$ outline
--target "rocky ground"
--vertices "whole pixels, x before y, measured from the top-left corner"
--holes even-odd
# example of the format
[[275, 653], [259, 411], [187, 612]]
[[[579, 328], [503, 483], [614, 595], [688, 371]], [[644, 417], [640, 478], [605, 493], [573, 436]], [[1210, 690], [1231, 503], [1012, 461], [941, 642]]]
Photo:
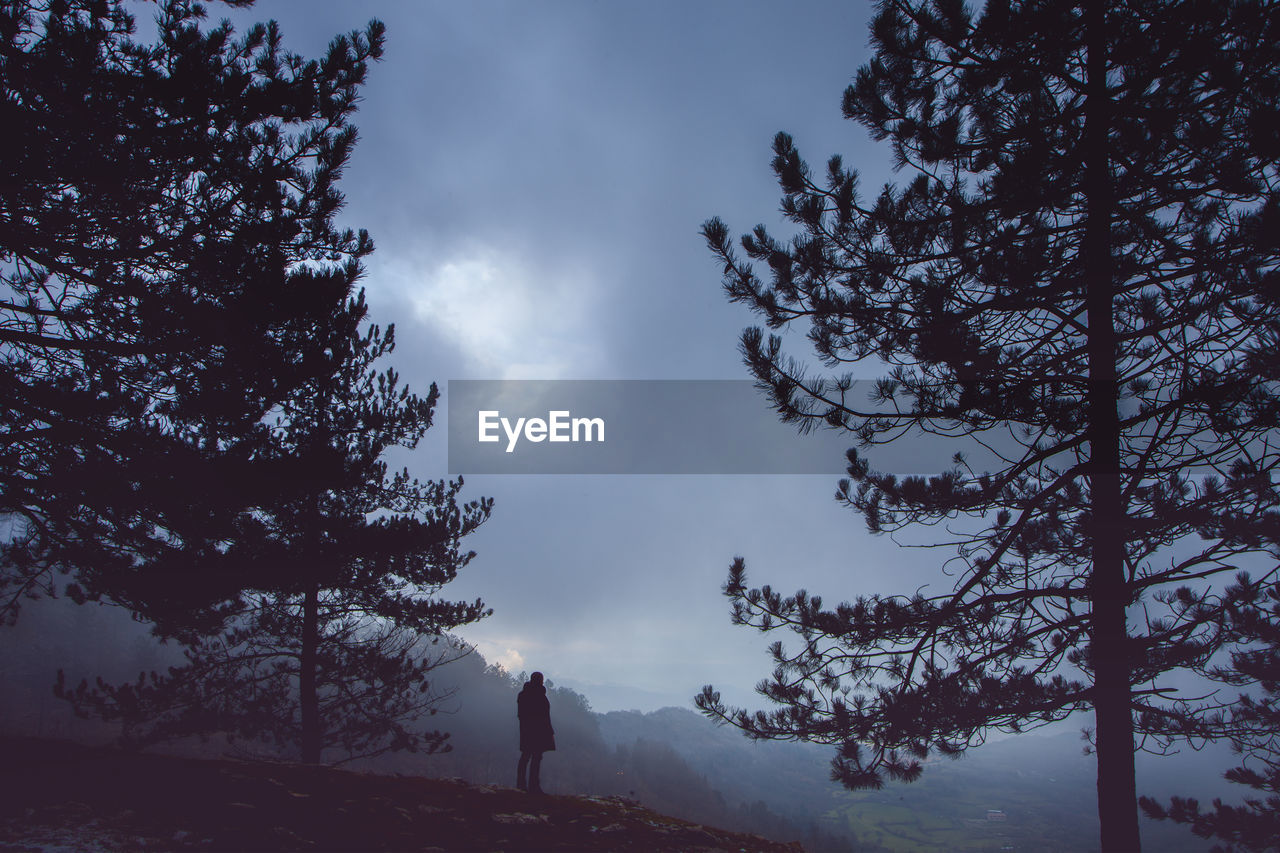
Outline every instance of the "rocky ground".
[[655, 813], [618, 797], [532, 796], [507, 787], [470, 785], [461, 781], [378, 775], [298, 765], [262, 764], [141, 754], [31, 738], [0, 738], [0, 852], [32, 851], [201, 850], [272, 851], [283, 850], [686, 851], [798, 851], [799, 844], [786, 845], [753, 836], [705, 827]]

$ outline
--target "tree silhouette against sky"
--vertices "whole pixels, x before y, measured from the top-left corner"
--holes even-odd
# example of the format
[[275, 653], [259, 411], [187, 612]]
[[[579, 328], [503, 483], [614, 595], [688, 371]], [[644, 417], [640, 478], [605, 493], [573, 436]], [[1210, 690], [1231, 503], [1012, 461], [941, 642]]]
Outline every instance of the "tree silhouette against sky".
[[[942, 584], [901, 595], [863, 594], [831, 608], [815, 595], [747, 587], [744, 560], [735, 560], [725, 587], [737, 623], [797, 634], [795, 645], [774, 644], [775, 673], [759, 690], [781, 708], [754, 713], [726, 707], [710, 685], [696, 701], [704, 711], [761, 738], [802, 738], [836, 745], [833, 776], [853, 789], [915, 778], [929, 753], [956, 755], [996, 730], [1014, 732], [1092, 710], [1103, 851], [1139, 849], [1134, 748], [1222, 734], [1221, 701], [1177, 691], [1168, 675], [1202, 667], [1225, 645], [1223, 584], [1256, 554], [1270, 578], [1279, 522], [1276, 347], [1280, 345], [1279, 142], [1270, 128], [1280, 103], [1280, 10], [1264, 2], [986, 3], [979, 14], [959, 2], [885, 0], [871, 26], [874, 57], [844, 94], [844, 113], [891, 146], [904, 180], [864, 200], [855, 173], [837, 156], [816, 176], [785, 133], [775, 139], [773, 163], [794, 237], [778, 240], [760, 225], [734, 248], [726, 224], [713, 218], [702, 231], [722, 265], [728, 297], [753, 307], [771, 328], [801, 327], [830, 375], [786, 356], [779, 338], [751, 328], [741, 338], [745, 360], [783, 419], [805, 428], [842, 427], [858, 440], [836, 498], [860, 513], [873, 533], [926, 528], [930, 544], [953, 544]], [[900, 477], [873, 469], [876, 444], [931, 433], [972, 437], [991, 461], [970, 466], [963, 455], [936, 477]], [[843, 372], [856, 363], [888, 370], [869, 395]]]
[[436, 751], [446, 736], [422, 728], [450, 692], [434, 687], [432, 671], [469, 651], [447, 633], [490, 614], [481, 601], [446, 601], [437, 595], [474, 556], [461, 541], [489, 517], [492, 500], [458, 501], [463, 481], [418, 481], [406, 470], [391, 472], [384, 457], [394, 447], [413, 449], [430, 426], [439, 392], [433, 384], [425, 398], [412, 393], [392, 368], [379, 370], [376, 363], [394, 350], [394, 331], [373, 326], [330, 352], [331, 368], [302, 386], [281, 405], [274, 433], [280, 455], [297, 460], [289, 498], [264, 514], [255, 562], [273, 570], [237, 602], [226, 628], [188, 640], [186, 664], [124, 684], [58, 689], [81, 712], [121, 721], [126, 739], [139, 744], [220, 731], [262, 742], [309, 763], [352, 760], [389, 750]]
[[309, 377], [330, 366], [323, 355], [360, 325], [365, 304], [351, 296], [372, 244], [366, 233], [336, 228], [333, 218], [343, 203], [336, 186], [357, 137], [350, 120], [370, 61], [382, 55], [383, 26], [336, 38], [322, 59], [307, 59], [284, 51], [275, 24], [255, 26], [236, 39], [227, 25], [202, 29], [202, 5], [170, 0], [153, 9], [158, 27], [152, 39], [134, 39], [134, 21], [123, 2], [6, 0], [0, 8], [0, 59], [3, 180], [0, 187], [0, 513], [7, 522], [0, 559], [0, 609], [11, 620], [25, 596], [58, 591], [58, 572], [73, 574], [65, 589], [75, 598], [105, 596], [155, 618], [177, 613], [216, 624], [218, 609], [261, 569], [241, 561], [228, 544], [254, 535], [253, 508], [273, 500], [286, 472], [273, 471], [267, 414]]

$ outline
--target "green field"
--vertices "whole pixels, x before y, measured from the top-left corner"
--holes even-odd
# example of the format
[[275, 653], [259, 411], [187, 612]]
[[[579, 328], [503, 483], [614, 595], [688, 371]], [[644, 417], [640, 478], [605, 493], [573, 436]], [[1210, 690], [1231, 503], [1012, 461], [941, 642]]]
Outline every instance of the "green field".
[[[880, 791], [834, 793], [823, 825], [851, 832], [864, 845], [898, 853], [910, 851], [1019, 851], [1023, 853], [1072, 853], [1097, 850], [1098, 838], [1093, 760], [1077, 753], [1058, 754], [1055, 761], [1035, 761], [1013, 745], [990, 744], [963, 760], [930, 762], [921, 778], [913, 784], [890, 784]], [[1207, 851], [1210, 845], [1177, 825], [1143, 820], [1144, 847], [1169, 853]], [[1006, 820], [987, 820], [988, 809], [1003, 811]]]

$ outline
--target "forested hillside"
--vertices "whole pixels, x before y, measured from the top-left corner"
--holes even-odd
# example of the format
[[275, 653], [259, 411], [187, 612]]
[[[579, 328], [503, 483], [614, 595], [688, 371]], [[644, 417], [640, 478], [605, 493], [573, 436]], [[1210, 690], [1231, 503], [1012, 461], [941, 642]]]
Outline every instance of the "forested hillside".
[[[837, 850], [854, 848], [848, 832], [825, 833], [807, 812], [790, 814], [762, 788], [734, 786], [738, 773], [721, 779], [714, 765], [703, 765], [701, 751], [688, 751], [686, 740], [668, 741], [661, 735], [663, 715], [674, 714], [682, 732], [702, 733], [725, 750], [754, 754], [753, 746], [733, 733], [721, 730], [689, 711], [671, 708], [656, 715], [595, 714], [584, 696], [553, 684], [549, 694], [558, 749], [543, 762], [543, 787], [551, 794], [618, 795], [636, 800], [664, 814], [784, 841], [800, 840], [808, 849]], [[175, 662], [177, 653], [173, 646], [160, 646], [120, 608], [74, 606], [68, 602], [41, 602], [4, 636], [5, 650], [0, 667], [0, 733], [72, 739], [92, 743], [111, 743], [120, 730], [98, 720], [77, 720], [67, 703], [55, 698], [52, 687], [61, 668], [69, 685], [98, 675], [117, 680]], [[448, 731], [448, 751], [433, 755], [400, 751], [348, 764], [351, 768], [375, 772], [462, 779], [482, 785], [514, 786], [518, 731], [515, 713], [519, 679], [493, 667], [475, 652], [443, 667], [434, 688], [450, 696], [434, 714], [420, 720], [420, 729]], [[192, 739], [159, 745], [154, 751], [211, 757], [263, 755], [265, 745], [213, 736], [206, 740]], [[621, 740], [614, 723], [634, 717], [640, 721], [635, 735]], [[814, 765], [820, 786], [825, 771], [819, 758]]]
[[[937, 760], [918, 782], [854, 794], [829, 781], [829, 755], [824, 747], [782, 742], [751, 742], [731, 727], [718, 727], [688, 708], [594, 713], [587, 697], [553, 684], [550, 697], [558, 747], [543, 763], [543, 786], [552, 794], [618, 795], [636, 800], [660, 813], [784, 841], [798, 840], [809, 850], [947, 850], [1015, 848], [1072, 851], [1094, 849], [1097, 827], [1093, 804], [1093, 759], [1082, 754], [1080, 737], [1071, 727], [987, 744], [959, 761]], [[118, 609], [46, 604], [29, 612], [9, 633], [0, 674], [0, 721], [6, 733], [109, 742], [116, 734], [102, 722], [77, 720], [51, 690], [59, 664], [73, 681], [112, 663], [111, 677], [124, 677], [129, 669], [160, 666], [173, 649], [158, 646]], [[351, 765], [357, 769], [441, 778], [457, 777], [481, 785], [513, 786], [518, 753], [515, 711], [520, 679], [489, 665], [474, 652], [440, 670], [440, 687], [454, 692], [438, 714], [423, 720], [423, 727], [448, 730], [450, 751], [431, 755], [398, 752]], [[1217, 795], [1238, 800], [1243, 792], [1220, 779], [1233, 757], [1221, 749], [1139, 760], [1141, 791], [1157, 798], [1193, 790], [1205, 802]], [[1179, 826], [1146, 820], [1142, 830], [1156, 850], [1205, 851], [1211, 846]], [[205, 743], [185, 742], [158, 749], [214, 757], [236, 753], [236, 746], [216, 737]], [[988, 820], [988, 809], [1004, 813], [1003, 820]]]

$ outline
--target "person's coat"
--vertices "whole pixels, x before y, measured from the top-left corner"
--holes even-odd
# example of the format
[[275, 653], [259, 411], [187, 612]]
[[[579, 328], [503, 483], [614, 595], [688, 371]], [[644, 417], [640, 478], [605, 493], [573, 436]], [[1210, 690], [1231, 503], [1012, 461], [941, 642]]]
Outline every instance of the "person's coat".
[[542, 752], [555, 750], [554, 732], [550, 721], [550, 708], [545, 686], [527, 682], [517, 697], [517, 709], [520, 732], [520, 752]]

